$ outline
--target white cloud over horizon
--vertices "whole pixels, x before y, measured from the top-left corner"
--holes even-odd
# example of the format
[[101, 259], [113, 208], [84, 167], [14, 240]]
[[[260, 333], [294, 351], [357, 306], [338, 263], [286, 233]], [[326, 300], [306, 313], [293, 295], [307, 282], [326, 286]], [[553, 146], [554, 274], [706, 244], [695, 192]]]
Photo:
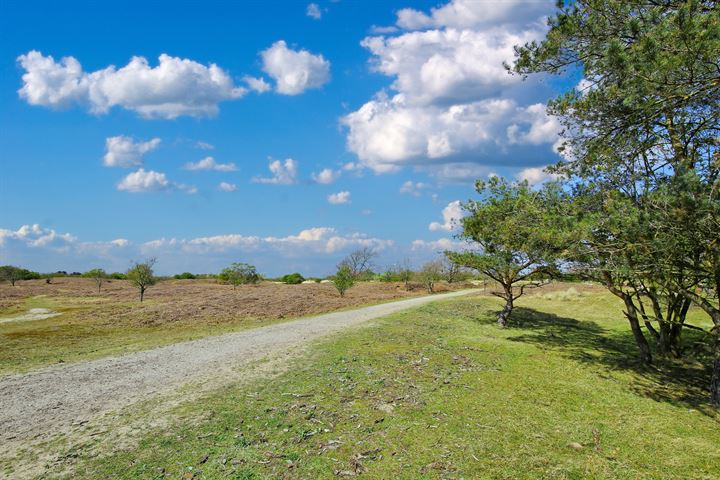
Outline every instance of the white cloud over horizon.
[[118, 68], [112, 65], [93, 72], [85, 72], [78, 60], [71, 56], [63, 57], [58, 61], [37, 51], [33, 50], [18, 57], [18, 63], [26, 72], [22, 77], [23, 85], [18, 91], [19, 96], [32, 105], [44, 106], [54, 109], [64, 109], [76, 106], [87, 108], [93, 114], [106, 114], [115, 106], [132, 111], [145, 118], [173, 119], [182, 116], [215, 116], [219, 110], [218, 104], [223, 101], [239, 99], [247, 93], [247, 88], [235, 85], [228, 73], [213, 63], [206, 66], [192, 60], [160, 54], [157, 65], [153, 67], [145, 57], [134, 56], [125, 67]]
[[309, 89], [319, 88], [330, 81], [330, 63], [321, 54], [313, 54], [306, 50], [294, 50], [288, 47], [284, 40], [279, 40], [261, 53], [263, 71], [269, 75], [275, 82], [275, 89], [277, 93], [288, 95], [297, 95]]
[[[275, 274], [286, 273], [287, 264], [306, 266], [305, 274], [329, 274], [340, 259], [355, 248], [369, 247], [381, 252], [394, 248], [395, 242], [361, 233], [342, 233], [331, 227], [316, 227], [303, 230], [294, 235], [280, 236], [263, 236], [232, 234], [187, 238], [163, 238], [135, 243], [123, 238], [106, 241], [83, 241], [68, 233], [62, 233], [36, 225], [22, 225], [18, 230], [0, 229], [0, 253], [9, 263], [45, 272], [63, 270], [85, 271], [91, 268], [102, 267], [109, 271], [123, 271], [128, 268], [130, 261], [152, 256], [158, 258], [158, 273], [170, 274], [188, 270], [200, 273], [217, 272], [239, 257], [262, 268], [261, 272]], [[272, 261], [278, 257], [285, 259], [282, 265]]]

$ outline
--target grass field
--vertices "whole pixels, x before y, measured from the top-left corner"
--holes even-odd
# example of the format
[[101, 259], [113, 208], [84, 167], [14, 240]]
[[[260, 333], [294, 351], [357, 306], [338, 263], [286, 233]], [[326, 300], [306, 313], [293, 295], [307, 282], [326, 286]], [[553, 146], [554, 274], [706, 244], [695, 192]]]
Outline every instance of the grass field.
[[[502, 331], [493, 324], [498, 302], [485, 296], [436, 303], [377, 321], [372, 326], [348, 332], [321, 343], [277, 377], [223, 388], [199, 400], [192, 400], [175, 407], [170, 424], [146, 433], [137, 445], [89, 458], [75, 450], [71, 478], [158, 479], [162, 478], [233, 479], [270, 478], [341, 478], [358, 476], [377, 479], [470, 478], [505, 479], [720, 479], [720, 415], [705, 404], [708, 373], [700, 363], [661, 362], [656, 369], [642, 370], [631, 360], [635, 350], [618, 302], [607, 293], [587, 293], [570, 290], [525, 297], [518, 302], [514, 327]], [[690, 312], [695, 325], [706, 321], [696, 312]]]

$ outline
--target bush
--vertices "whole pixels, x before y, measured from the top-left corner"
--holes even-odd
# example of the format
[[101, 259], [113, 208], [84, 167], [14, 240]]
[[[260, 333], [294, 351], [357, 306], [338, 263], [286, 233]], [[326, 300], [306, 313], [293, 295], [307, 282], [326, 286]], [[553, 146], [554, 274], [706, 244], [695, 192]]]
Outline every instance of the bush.
[[13, 287], [18, 280], [26, 280], [37, 279], [41, 278], [40, 273], [21, 268], [8, 265], [0, 266], [0, 280], [4, 280], [9, 282]]
[[108, 276], [109, 279], [121, 280], [125, 280], [127, 279], [127, 275], [121, 272], [115, 272], [108, 274]]
[[354, 276], [351, 269], [346, 265], [341, 265], [338, 270], [333, 280], [333, 282], [341, 297], [344, 297], [344, 292], [354, 285]]
[[444, 267], [442, 261], [430, 261], [424, 265], [419, 273], [419, 277], [425, 287], [429, 293], [434, 293], [434, 289], [435, 283], [442, 279], [443, 269]]
[[296, 272], [282, 276], [280, 280], [280, 281], [287, 284], [300, 284], [305, 281], [305, 279], [300, 273]]
[[174, 275], [173, 278], [176, 279], [195, 279], [198, 277], [197, 276], [189, 272], [182, 272], [184, 273]]
[[237, 285], [248, 284], [253, 284], [258, 282], [260, 278], [254, 266], [244, 263], [234, 263], [230, 266], [222, 270], [218, 277], [223, 282], [232, 284], [235, 289]]

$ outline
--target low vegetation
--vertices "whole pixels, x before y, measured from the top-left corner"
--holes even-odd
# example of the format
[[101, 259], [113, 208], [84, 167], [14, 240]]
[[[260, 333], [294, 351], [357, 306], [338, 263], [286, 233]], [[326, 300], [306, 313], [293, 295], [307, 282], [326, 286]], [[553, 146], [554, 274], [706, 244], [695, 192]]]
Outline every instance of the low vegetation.
[[[407, 292], [402, 283], [359, 282], [341, 298], [333, 285], [316, 283], [295, 285], [261, 282], [255, 285], [239, 285], [232, 295], [228, 295], [228, 286], [214, 279], [174, 280], [159, 281], [141, 304], [136, 289], [128, 280], [107, 279], [99, 293], [94, 279], [68, 276], [56, 277], [50, 285], [41, 279], [24, 281], [13, 288], [9, 283], [0, 283], [0, 374], [23, 371], [52, 364], [82, 361], [110, 355], [115, 355], [198, 338], [266, 325], [275, 322], [425, 294], [419, 285]], [[32, 308], [43, 308], [62, 314], [52, 318], [30, 321], [10, 321], [15, 317], [26, 313]], [[443, 290], [467, 288], [470, 284], [443, 285]]]
[[341, 297], [344, 297], [346, 291], [353, 286], [355, 281], [351, 269], [346, 265], [341, 265], [335, 275], [333, 279], [333, 283], [335, 287], [339, 293]]
[[[86, 458], [81, 450], [74, 450], [73, 478], [326, 478], [479, 478], [701, 479], [716, 478], [720, 470], [720, 416], [708, 406], [704, 389], [709, 373], [701, 361], [662, 360], [653, 371], [628, 361], [635, 343], [625, 328], [621, 304], [609, 293], [578, 285], [572, 294], [565, 287], [547, 290], [558, 298], [529, 294], [518, 300], [509, 329], [497, 329], [493, 312], [501, 305], [490, 296], [436, 303], [384, 319], [375, 326], [350, 332], [323, 343], [276, 378], [225, 388], [207, 397], [179, 405], [169, 426], [147, 432], [136, 446]], [[709, 321], [693, 308], [688, 317], [704, 326]]]
[[288, 274], [281, 277], [280, 281], [286, 284], [295, 285], [303, 283], [305, 279], [299, 272], [293, 272], [295, 273]]
[[231, 284], [235, 290], [238, 285], [253, 284], [257, 283], [260, 279], [255, 267], [246, 263], [234, 263], [230, 266], [222, 270], [218, 277], [223, 282]]

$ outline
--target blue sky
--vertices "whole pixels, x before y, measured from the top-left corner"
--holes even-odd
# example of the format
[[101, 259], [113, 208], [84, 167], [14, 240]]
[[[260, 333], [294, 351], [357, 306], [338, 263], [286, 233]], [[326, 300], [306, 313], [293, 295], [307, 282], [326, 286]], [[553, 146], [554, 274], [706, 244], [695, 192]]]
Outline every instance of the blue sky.
[[455, 245], [451, 220], [461, 213], [457, 202], [473, 197], [473, 181], [494, 174], [540, 182], [547, 178], [541, 168], [557, 160], [558, 123], [544, 113], [543, 102], [579, 79], [522, 81], [502, 71], [502, 61], [511, 58], [511, 45], [543, 36], [543, 16], [552, 12], [553, 1], [534, 1], [368, 2], [364, 1], [306, 2], [2, 2], [0, 24], [0, 261], [43, 271], [90, 269], [125, 270], [131, 260], [156, 256], [160, 273], [217, 271], [234, 260], [252, 263], [269, 276], [295, 271], [325, 276], [348, 251], [367, 245], [380, 251], [379, 268], [409, 256], [416, 265]]

